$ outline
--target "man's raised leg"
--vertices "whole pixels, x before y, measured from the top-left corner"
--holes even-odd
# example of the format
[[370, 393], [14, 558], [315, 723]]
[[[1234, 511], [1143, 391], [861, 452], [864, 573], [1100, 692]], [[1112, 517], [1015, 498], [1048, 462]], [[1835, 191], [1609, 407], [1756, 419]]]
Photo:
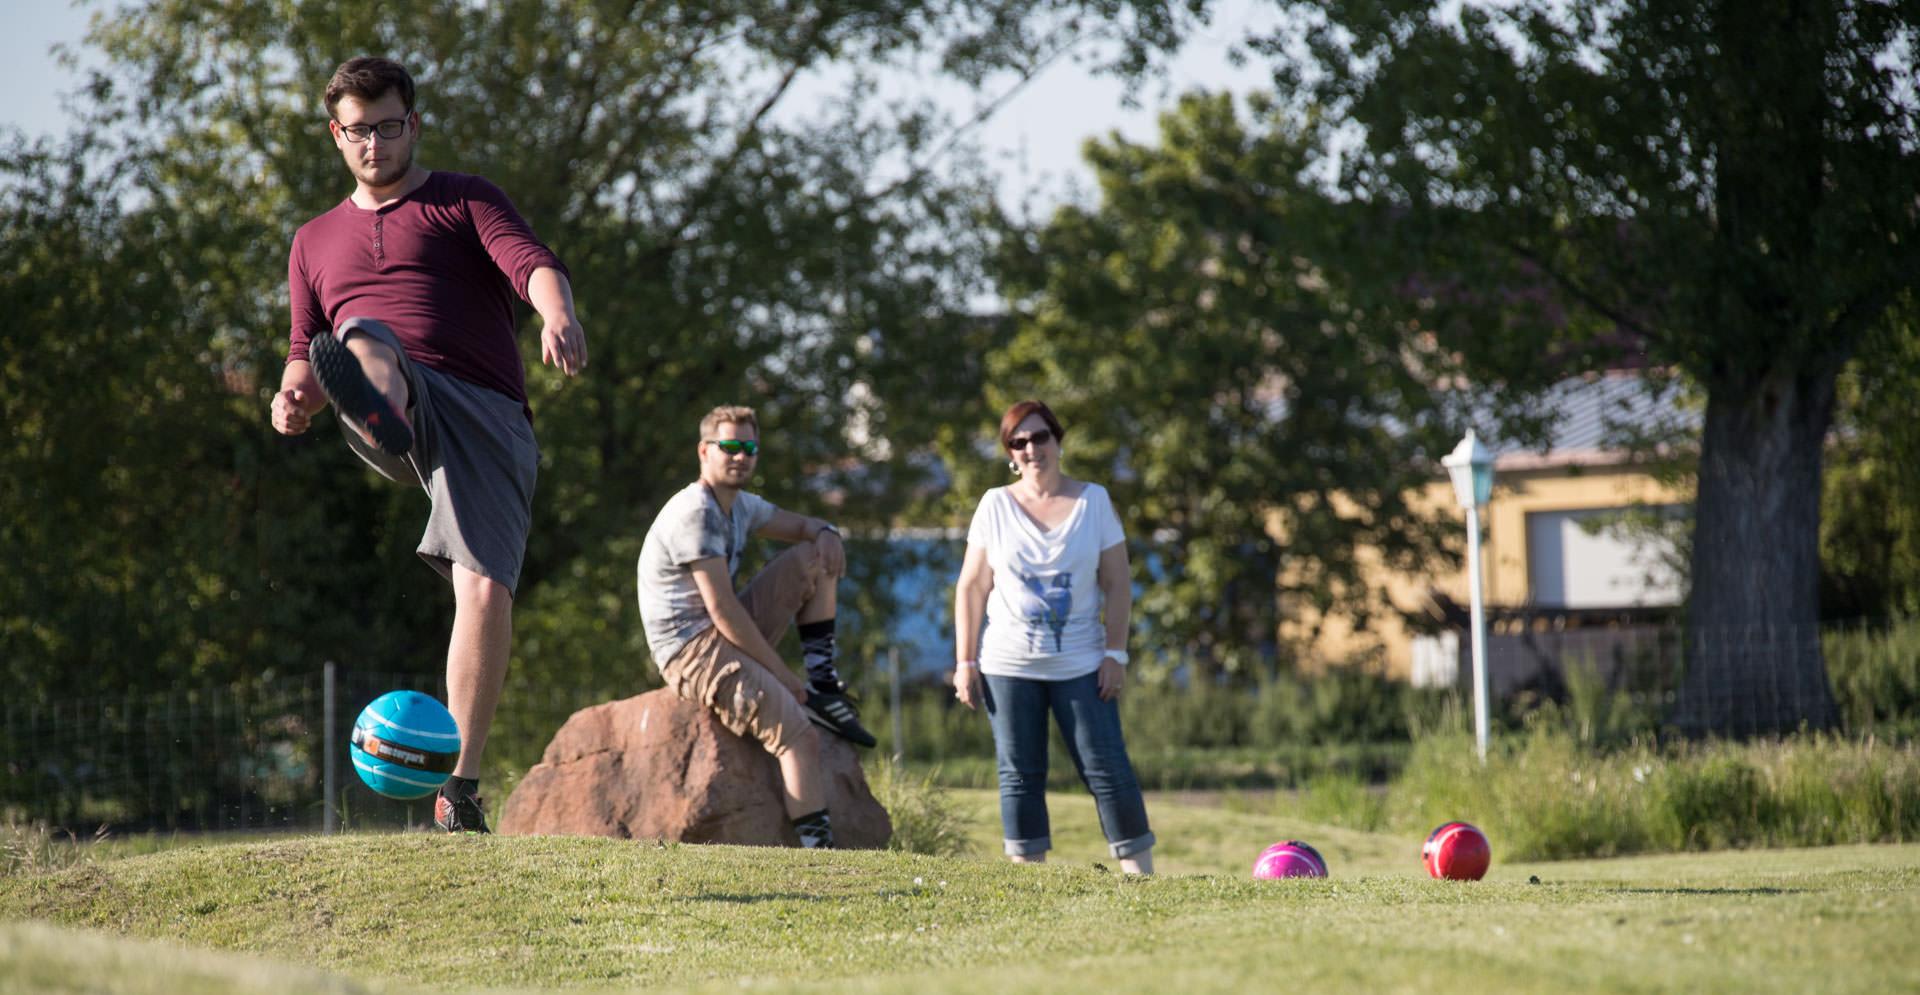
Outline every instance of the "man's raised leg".
[[363, 372], [372, 385], [396, 411], [406, 412], [410, 398], [408, 388], [397, 357], [389, 345], [364, 332], [349, 328], [343, 342], [359, 361]]
[[400, 359], [393, 346], [365, 330], [386, 327], [369, 319], [357, 318], [344, 323], [337, 338], [332, 335], [317, 336], [310, 345], [309, 360], [314, 375], [338, 411], [361, 437], [374, 447], [394, 456], [403, 455], [412, 448], [413, 436], [405, 416], [410, 398]]
[[449, 831], [488, 831], [477, 791], [481, 760], [505, 679], [510, 654], [512, 596], [504, 586], [457, 563], [451, 568], [455, 599], [455, 616], [449, 646], [446, 676], [449, 708], [462, 734], [462, 749], [455, 769], [436, 804], [436, 822]]

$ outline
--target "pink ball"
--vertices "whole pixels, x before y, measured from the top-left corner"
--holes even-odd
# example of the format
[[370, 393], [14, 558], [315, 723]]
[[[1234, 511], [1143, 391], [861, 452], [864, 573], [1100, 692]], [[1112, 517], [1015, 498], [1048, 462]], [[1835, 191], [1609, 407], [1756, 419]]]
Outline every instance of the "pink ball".
[[1475, 826], [1462, 822], [1449, 822], [1435, 829], [1426, 840], [1422, 850], [1423, 863], [1431, 876], [1438, 879], [1461, 880], [1480, 880], [1488, 870], [1491, 859], [1490, 845], [1484, 834]]
[[1289, 840], [1273, 844], [1261, 853], [1253, 865], [1252, 875], [1255, 879], [1264, 880], [1301, 877], [1324, 878], [1328, 873], [1324, 860], [1314, 848], [1304, 842]]

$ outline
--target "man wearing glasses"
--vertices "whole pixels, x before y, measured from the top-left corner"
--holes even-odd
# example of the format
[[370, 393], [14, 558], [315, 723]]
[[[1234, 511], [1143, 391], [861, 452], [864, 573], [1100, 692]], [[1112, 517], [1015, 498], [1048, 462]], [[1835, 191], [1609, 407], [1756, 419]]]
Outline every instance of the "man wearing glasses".
[[270, 414], [275, 430], [290, 436], [306, 432], [314, 415], [332, 401], [342, 422], [349, 447], [389, 480], [425, 487], [432, 507], [417, 553], [453, 584], [455, 613], [447, 660], [448, 704], [463, 736], [456, 769], [436, 800], [436, 824], [450, 832], [488, 832], [477, 787], [481, 760], [509, 660], [512, 606], [529, 527], [538, 456], [515, 331], [513, 299], [525, 299], [542, 317], [541, 357], [571, 377], [585, 367], [588, 357], [565, 266], [537, 239], [500, 188], [477, 176], [427, 170], [413, 160], [421, 128], [413, 82], [404, 68], [386, 59], [362, 57], [341, 64], [324, 91], [330, 135], [356, 185], [350, 196], [297, 231], [290, 254], [291, 350]]
[[[834, 665], [835, 586], [846, 565], [840, 536], [829, 522], [783, 510], [744, 489], [752, 478], [759, 451], [757, 418], [751, 408], [724, 405], [707, 414], [700, 423], [700, 478], [668, 500], [648, 530], [638, 562], [639, 605], [651, 653], [667, 684], [679, 697], [706, 706], [730, 731], [757, 739], [780, 763], [786, 810], [803, 847], [832, 847], [818, 743], [810, 722], [867, 748], [876, 741], [861, 724]], [[743, 547], [755, 535], [790, 543], [736, 595], [733, 582]], [[804, 680], [783, 662], [773, 647], [789, 625], [797, 622], [807, 676]]]

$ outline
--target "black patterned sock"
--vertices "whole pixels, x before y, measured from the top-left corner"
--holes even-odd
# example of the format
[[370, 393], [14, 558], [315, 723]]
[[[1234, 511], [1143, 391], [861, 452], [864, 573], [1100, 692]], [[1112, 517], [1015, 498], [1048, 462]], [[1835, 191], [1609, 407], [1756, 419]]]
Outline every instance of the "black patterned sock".
[[827, 693], [838, 693], [841, 689], [841, 682], [835, 666], [835, 618], [829, 618], [824, 620], [801, 623], [797, 627], [801, 643], [803, 660], [812, 688]]
[[827, 808], [796, 818], [792, 822], [803, 848], [833, 848], [833, 836]]

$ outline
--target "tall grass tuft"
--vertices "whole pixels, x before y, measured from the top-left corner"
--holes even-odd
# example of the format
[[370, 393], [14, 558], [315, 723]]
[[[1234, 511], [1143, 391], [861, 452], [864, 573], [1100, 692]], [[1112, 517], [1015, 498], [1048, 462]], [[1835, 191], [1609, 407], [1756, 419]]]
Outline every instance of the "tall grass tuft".
[[109, 835], [104, 825], [91, 840], [82, 840], [70, 834], [57, 834], [42, 823], [24, 821], [9, 812], [4, 822], [0, 822], [0, 877], [40, 875], [87, 863], [92, 859], [91, 844], [105, 841]]
[[1366, 783], [1351, 774], [1325, 772], [1312, 777], [1300, 790], [1298, 796], [1298, 814], [1306, 819], [1369, 832], [1379, 831], [1387, 826], [1387, 793], [1378, 786]]
[[937, 782], [938, 770], [916, 776], [888, 759], [869, 766], [866, 772], [874, 796], [888, 812], [893, 827], [888, 849], [937, 856], [967, 855], [973, 847], [967, 833], [968, 821], [945, 788]]
[[1516, 858], [1543, 859], [1610, 855], [1655, 849], [1633, 795], [1642, 786], [1633, 772], [1646, 769], [1645, 748], [1628, 749], [1605, 757], [1588, 750], [1556, 725], [1540, 723], [1527, 733], [1495, 740], [1483, 767], [1476, 757], [1471, 736], [1455, 735], [1428, 738], [1416, 743], [1407, 768], [1388, 791], [1388, 823], [1407, 831], [1421, 831], [1454, 819], [1474, 822], [1496, 839], [1502, 853]]
[[[1810, 734], [1777, 741], [1656, 744], [1646, 740], [1608, 751], [1593, 751], [1559, 724], [1541, 722], [1525, 734], [1496, 741], [1482, 767], [1467, 736], [1437, 736], [1417, 741], [1405, 771], [1389, 789], [1384, 820], [1389, 827], [1416, 832], [1455, 818], [1474, 822], [1488, 832], [1502, 856], [1512, 859], [1548, 859], [1753, 846], [1799, 846], [1920, 840], [1920, 746]], [[1332, 820], [1351, 824], [1369, 818], [1363, 809]]]

